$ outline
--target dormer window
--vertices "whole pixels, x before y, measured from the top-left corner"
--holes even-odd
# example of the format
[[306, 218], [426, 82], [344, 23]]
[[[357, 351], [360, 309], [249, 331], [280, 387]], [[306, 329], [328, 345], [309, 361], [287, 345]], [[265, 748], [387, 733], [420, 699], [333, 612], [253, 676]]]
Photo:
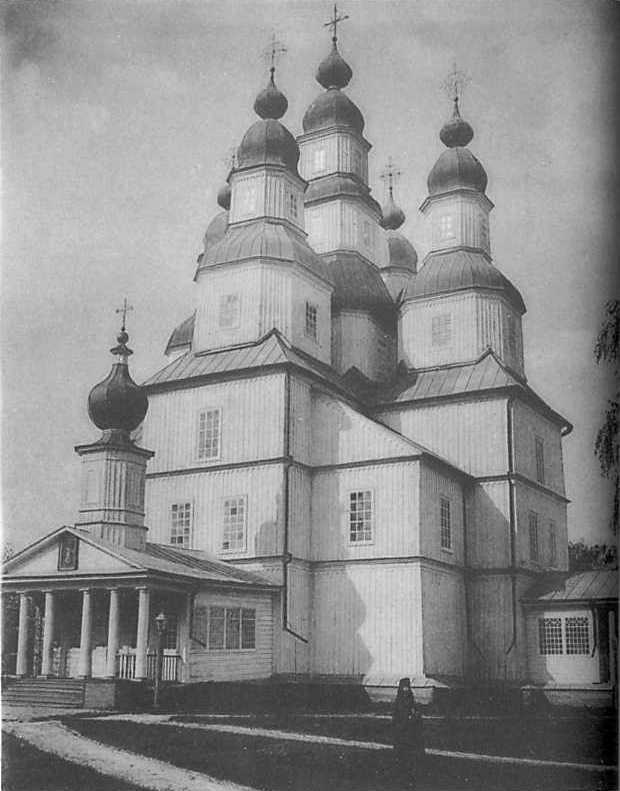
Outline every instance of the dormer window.
[[240, 298], [237, 293], [221, 295], [219, 309], [219, 327], [223, 329], [233, 329], [239, 327], [240, 313]]
[[440, 217], [439, 222], [440, 236], [441, 240], [445, 240], [449, 239], [454, 238], [454, 227], [453, 216], [449, 214], [445, 214]]
[[432, 317], [431, 330], [431, 340], [432, 346], [447, 346], [451, 341], [451, 313], [444, 313]]
[[314, 150], [313, 163], [312, 170], [313, 174], [324, 172], [326, 168], [326, 152], [324, 148], [319, 148]]
[[316, 305], [306, 302], [305, 322], [305, 335], [316, 341], [317, 339], [317, 319], [318, 309]]

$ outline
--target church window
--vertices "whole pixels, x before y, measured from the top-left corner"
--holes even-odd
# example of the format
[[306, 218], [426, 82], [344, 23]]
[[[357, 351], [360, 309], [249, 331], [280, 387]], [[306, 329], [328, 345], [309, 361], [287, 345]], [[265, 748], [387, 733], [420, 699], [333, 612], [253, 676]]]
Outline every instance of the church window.
[[191, 539], [192, 506], [190, 502], [176, 503], [171, 505], [170, 544], [178, 546], [189, 547]]
[[368, 490], [364, 491], [356, 491], [350, 493], [349, 511], [349, 520], [350, 542], [354, 543], [369, 542], [372, 540], [373, 504], [372, 492]]
[[245, 183], [240, 191], [240, 203], [239, 210], [241, 216], [246, 216], [252, 214], [256, 209], [257, 190], [255, 184]]
[[539, 653], [544, 655], [557, 654], [563, 654], [562, 627], [561, 618], [538, 618], [539, 638]]
[[440, 223], [440, 238], [443, 240], [449, 239], [454, 237], [454, 226], [453, 219], [452, 215], [448, 214], [440, 215], [439, 225]]
[[318, 148], [314, 150], [313, 162], [313, 166], [312, 170], [313, 174], [319, 173], [325, 171], [326, 167], [326, 150], [322, 148]]
[[256, 648], [256, 609], [235, 607], [210, 606], [208, 610], [208, 650], [247, 650]]
[[224, 499], [223, 530], [222, 547], [223, 551], [244, 550], [246, 543], [246, 498], [242, 496]]
[[451, 340], [452, 320], [451, 314], [446, 313], [444, 314], [440, 314], [432, 317], [431, 328], [431, 340], [432, 346], [444, 346], [449, 344]]
[[514, 316], [510, 313], [508, 313], [506, 319], [507, 347], [508, 353], [513, 359], [517, 354], [517, 344], [516, 325]]
[[198, 429], [198, 458], [202, 460], [215, 459], [219, 458], [220, 452], [221, 414], [221, 409], [210, 409], [199, 412]]
[[590, 650], [589, 641], [588, 617], [566, 617], [565, 622], [566, 654], [589, 654]]
[[364, 246], [370, 246], [370, 224], [368, 221], [364, 221], [362, 225], [362, 238]]
[[549, 527], [549, 565], [554, 567], [557, 563], [557, 542], [556, 527], [555, 522], [551, 521]]
[[291, 218], [297, 219], [298, 215], [297, 196], [293, 193], [289, 193], [289, 210]]
[[352, 169], [355, 174], [363, 178], [362, 167], [362, 156], [360, 151], [356, 149], [353, 149], [352, 156]]
[[529, 552], [530, 560], [535, 561], [539, 561], [538, 521], [538, 514], [534, 512], [529, 512]]
[[489, 246], [489, 236], [488, 225], [486, 219], [482, 219], [479, 226], [480, 230], [480, 246], [484, 249], [488, 250]]
[[309, 302], [306, 302], [305, 317], [305, 335], [317, 341], [318, 324], [317, 326], [318, 307]]
[[240, 313], [240, 299], [239, 294], [223, 294], [220, 299], [219, 310], [219, 326], [223, 329], [233, 329], [239, 327]]
[[535, 451], [536, 473], [536, 480], [540, 483], [544, 484], [545, 482], [544, 447], [544, 442], [542, 438], [536, 435], [535, 440]]
[[440, 501], [440, 536], [441, 548], [449, 550], [452, 546], [450, 500], [441, 496]]

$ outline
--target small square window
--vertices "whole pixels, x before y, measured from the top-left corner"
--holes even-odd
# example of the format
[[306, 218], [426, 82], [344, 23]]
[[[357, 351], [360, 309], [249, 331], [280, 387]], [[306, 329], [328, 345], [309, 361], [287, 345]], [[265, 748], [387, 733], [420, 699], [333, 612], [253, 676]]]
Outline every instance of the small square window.
[[350, 493], [349, 508], [349, 534], [351, 543], [360, 543], [372, 541], [373, 507], [372, 496], [372, 491], [358, 491]]
[[243, 495], [238, 497], [224, 499], [222, 549], [225, 551], [244, 550], [246, 545], [246, 499]]
[[192, 507], [190, 502], [176, 503], [171, 505], [171, 521], [170, 544], [178, 546], [189, 547], [191, 542]]
[[561, 618], [538, 618], [539, 636], [539, 653], [543, 655], [562, 654], [563, 652]]
[[317, 341], [318, 326], [317, 323], [318, 313], [318, 309], [316, 305], [306, 302], [305, 317], [305, 335]]
[[219, 312], [219, 327], [225, 329], [231, 329], [239, 327], [240, 315], [240, 298], [238, 294], [225, 294], [220, 297]]
[[440, 531], [441, 549], [451, 549], [451, 521], [450, 500], [441, 496], [440, 501]]
[[220, 452], [221, 418], [221, 411], [219, 408], [200, 411], [198, 421], [198, 459], [203, 460], [215, 459], [219, 458]]
[[587, 617], [567, 617], [565, 622], [566, 654], [589, 654], [590, 650], [589, 641], [589, 626]]
[[432, 346], [445, 346], [450, 344], [451, 340], [451, 318], [451, 314], [447, 313], [438, 315], [432, 317], [431, 324], [431, 340]]
[[538, 514], [534, 512], [529, 512], [529, 550], [530, 560], [535, 561], [539, 561], [539, 551], [538, 528]]

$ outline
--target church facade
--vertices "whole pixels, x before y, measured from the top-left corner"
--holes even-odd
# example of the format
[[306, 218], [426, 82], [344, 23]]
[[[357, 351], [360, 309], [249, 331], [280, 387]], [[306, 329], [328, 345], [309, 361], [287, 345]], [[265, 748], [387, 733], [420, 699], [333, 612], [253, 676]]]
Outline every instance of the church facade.
[[390, 688], [405, 674], [419, 687], [485, 682], [531, 682], [532, 628], [523, 602], [541, 580], [567, 571], [567, 535], [562, 440], [572, 427], [527, 384], [522, 336], [523, 297], [492, 261], [486, 172], [469, 147], [474, 131], [461, 117], [456, 96], [452, 116], [439, 133], [445, 149], [431, 170], [421, 210], [427, 220], [429, 253], [419, 265], [414, 247], [399, 230], [405, 219], [392, 194], [381, 208], [368, 188], [368, 143], [363, 116], [344, 90], [353, 76], [333, 37], [333, 48], [317, 69], [322, 90], [303, 116], [303, 132], [296, 140], [281, 121], [288, 103], [271, 78], [253, 106], [259, 118], [245, 133], [197, 262], [195, 311], [169, 337], [166, 365], [138, 388], [129, 377], [127, 333], [121, 332], [112, 374], [90, 393], [89, 415], [103, 432], [100, 441], [76, 448], [82, 462], [81, 503], [76, 526], [62, 528], [22, 551], [5, 566], [4, 589], [21, 593], [15, 672], [20, 676], [33, 674], [146, 680], [153, 675], [158, 613], [165, 614], [163, 678], [184, 683], [267, 678], [327, 678]]

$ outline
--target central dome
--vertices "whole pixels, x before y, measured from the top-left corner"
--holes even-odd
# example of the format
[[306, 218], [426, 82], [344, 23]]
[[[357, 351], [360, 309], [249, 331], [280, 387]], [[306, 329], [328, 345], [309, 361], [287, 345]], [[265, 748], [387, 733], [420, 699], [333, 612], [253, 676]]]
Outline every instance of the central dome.
[[272, 164], [285, 166], [296, 174], [300, 154], [298, 146], [293, 136], [279, 120], [268, 118], [256, 121], [248, 130], [242, 140], [237, 153], [237, 165], [239, 169], [259, 165]]
[[361, 112], [348, 96], [335, 87], [331, 87], [325, 92], [319, 95], [310, 105], [303, 118], [303, 128], [306, 133], [338, 125], [349, 127], [361, 135], [364, 128], [364, 119]]
[[428, 178], [428, 188], [430, 196], [462, 188], [471, 189], [484, 193], [487, 185], [487, 175], [481, 163], [467, 148], [457, 146], [449, 148], [442, 153], [433, 167]]

